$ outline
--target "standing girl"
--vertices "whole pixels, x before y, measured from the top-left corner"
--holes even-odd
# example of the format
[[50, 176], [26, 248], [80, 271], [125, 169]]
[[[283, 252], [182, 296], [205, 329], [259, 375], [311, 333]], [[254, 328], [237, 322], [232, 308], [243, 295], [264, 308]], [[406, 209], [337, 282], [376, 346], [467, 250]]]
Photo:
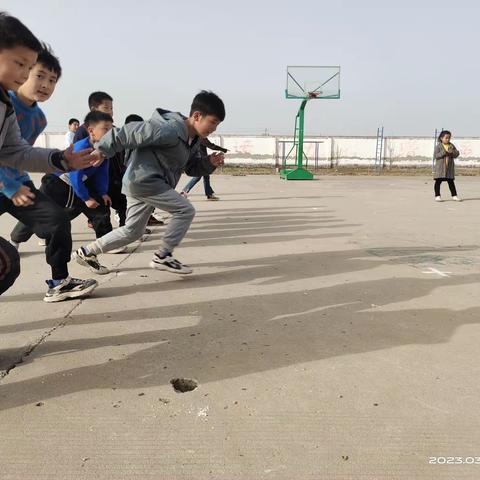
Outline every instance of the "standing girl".
[[447, 130], [443, 130], [439, 135], [437, 144], [434, 151], [434, 155], [436, 162], [434, 176], [435, 182], [434, 186], [435, 198], [436, 201], [441, 202], [440, 186], [443, 181], [447, 181], [452, 197], [453, 201], [462, 201], [457, 195], [454, 179], [455, 177], [455, 166], [454, 159], [459, 156], [459, 152], [454, 145], [450, 143], [451, 137], [451, 132]]

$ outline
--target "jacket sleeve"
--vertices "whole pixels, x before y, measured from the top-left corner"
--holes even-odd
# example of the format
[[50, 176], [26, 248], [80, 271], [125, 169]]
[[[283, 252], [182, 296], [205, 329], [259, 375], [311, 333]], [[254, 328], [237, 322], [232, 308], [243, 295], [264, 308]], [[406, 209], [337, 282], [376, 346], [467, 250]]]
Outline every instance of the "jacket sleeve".
[[99, 142], [94, 145], [108, 158], [113, 157], [115, 153], [128, 149], [134, 149], [148, 146], [150, 145], [163, 146], [167, 147], [176, 145], [179, 141], [177, 133], [171, 125], [155, 123], [149, 121], [145, 122], [132, 122], [119, 129], [114, 128], [105, 134]]
[[78, 170], [69, 173], [70, 183], [74, 191], [76, 196], [80, 198], [84, 202], [91, 198], [90, 192], [83, 181], [84, 171], [82, 170]]
[[210, 141], [208, 138], [204, 138], [203, 140], [202, 138], [202, 144], [206, 147], [212, 150], [221, 152], [226, 153], [228, 152], [228, 149], [225, 148], [215, 144], [211, 142]]
[[0, 192], [9, 198], [12, 198], [19, 189], [23, 184], [17, 180], [9, 177], [8, 173], [8, 169], [4, 167], [0, 167]]
[[98, 168], [95, 172], [92, 180], [96, 191], [100, 196], [107, 194], [109, 186], [109, 161], [107, 158]]
[[210, 174], [214, 172], [216, 168], [210, 161], [208, 155], [204, 154], [202, 155], [201, 151], [197, 150], [196, 152], [192, 153], [185, 167], [185, 173], [190, 176], [195, 177], [199, 177]]
[[21, 136], [17, 121], [14, 114], [6, 118], [4, 127], [6, 130], [4, 141], [0, 148], [0, 165], [12, 167], [22, 171], [50, 173], [60, 171], [65, 171], [59, 163], [54, 162], [54, 155], [61, 151], [55, 149], [35, 148], [28, 144]]
[[85, 125], [81, 125], [77, 130], [74, 135], [73, 142], [71, 143], [75, 143], [80, 141], [89, 136], [89, 134], [86, 128], [85, 129]]
[[434, 155], [435, 159], [441, 159], [446, 157], [447, 155], [447, 153], [444, 148], [442, 144], [437, 144], [434, 151]]
[[460, 153], [457, 149], [453, 144], [451, 144], [452, 148], [452, 151], [450, 155], [453, 158], [457, 158], [460, 154]]

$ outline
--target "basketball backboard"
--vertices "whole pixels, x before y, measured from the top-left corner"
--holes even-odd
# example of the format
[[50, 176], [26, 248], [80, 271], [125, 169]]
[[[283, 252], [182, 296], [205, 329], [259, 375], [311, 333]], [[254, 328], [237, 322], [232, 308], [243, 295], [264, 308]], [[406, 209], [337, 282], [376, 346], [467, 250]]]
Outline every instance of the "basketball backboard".
[[287, 75], [286, 98], [295, 99], [340, 99], [340, 66], [287, 66]]

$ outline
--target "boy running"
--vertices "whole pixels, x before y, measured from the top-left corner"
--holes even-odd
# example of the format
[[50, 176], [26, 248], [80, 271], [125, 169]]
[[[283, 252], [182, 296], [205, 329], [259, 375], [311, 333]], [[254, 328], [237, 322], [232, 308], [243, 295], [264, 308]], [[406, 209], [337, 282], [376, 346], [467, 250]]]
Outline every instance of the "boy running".
[[178, 113], [157, 109], [150, 120], [143, 122], [133, 122], [118, 130], [113, 129], [108, 133], [95, 145], [96, 150], [93, 154], [97, 160], [110, 157], [117, 152], [128, 149], [132, 150], [129, 165], [123, 179], [123, 192], [127, 197], [127, 217], [126, 224], [92, 243], [77, 250], [73, 255], [77, 262], [100, 274], [109, 272], [98, 262], [97, 255], [129, 244], [142, 236], [153, 209], [158, 208], [173, 215], [165, 231], [162, 244], [153, 257], [149, 267], [181, 274], [191, 274], [192, 269], [174, 258], [173, 251], [179, 245], [186, 234], [195, 215], [195, 209], [175, 188], [183, 172], [191, 176], [201, 176], [210, 174], [225, 162], [223, 153], [214, 153], [206, 157], [201, 156], [199, 150], [201, 138], [205, 138], [212, 134], [225, 117], [225, 109], [222, 100], [212, 92], [202, 91], [193, 99], [188, 119]]

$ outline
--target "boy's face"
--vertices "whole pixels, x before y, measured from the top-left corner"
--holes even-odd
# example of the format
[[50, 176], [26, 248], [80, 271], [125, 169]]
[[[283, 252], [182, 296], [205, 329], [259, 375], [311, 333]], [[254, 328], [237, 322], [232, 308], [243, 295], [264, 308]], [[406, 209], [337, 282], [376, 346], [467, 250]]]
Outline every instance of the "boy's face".
[[56, 73], [50, 70], [40, 63], [36, 63], [30, 72], [28, 79], [19, 89], [19, 90], [24, 97], [32, 102], [43, 102], [49, 99], [54, 92], [58, 78]]
[[88, 127], [88, 132], [90, 136], [90, 139], [94, 142], [100, 141], [103, 136], [110, 130], [112, 129], [112, 122], [106, 121], [101, 121], [96, 124]]
[[0, 51], [0, 86], [8, 90], [17, 91], [19, 87], [27, 81], [30, 71], [37, 61], [37, 54], [36, 52], [25, 47], [18, 46], [10, 49], [4, 49]]
[[103, 100], [97, 107], [92, 109], [92, 110], [99, 111], [101, 112], [106, 113], [113, 117], [113, 102], [108, 100]]
[[192, 116], [193, 118], [193, 126], [196, 132], [200, 137], [205, 138], [215, 132], [218, 126], [221, 122], [216, 116], [212, 115], [204, 115], [200, 112], [193, 112]]
[[449, 144], [451, 139], [451, 136], [448, 134], [447, 134], [442, 137], [442, 143], [445, 144]]
[[73, 123], [69, 125], [69, 130], [74, 133], [78, 130], [79, 126], [79, 122], [73, 122]]

